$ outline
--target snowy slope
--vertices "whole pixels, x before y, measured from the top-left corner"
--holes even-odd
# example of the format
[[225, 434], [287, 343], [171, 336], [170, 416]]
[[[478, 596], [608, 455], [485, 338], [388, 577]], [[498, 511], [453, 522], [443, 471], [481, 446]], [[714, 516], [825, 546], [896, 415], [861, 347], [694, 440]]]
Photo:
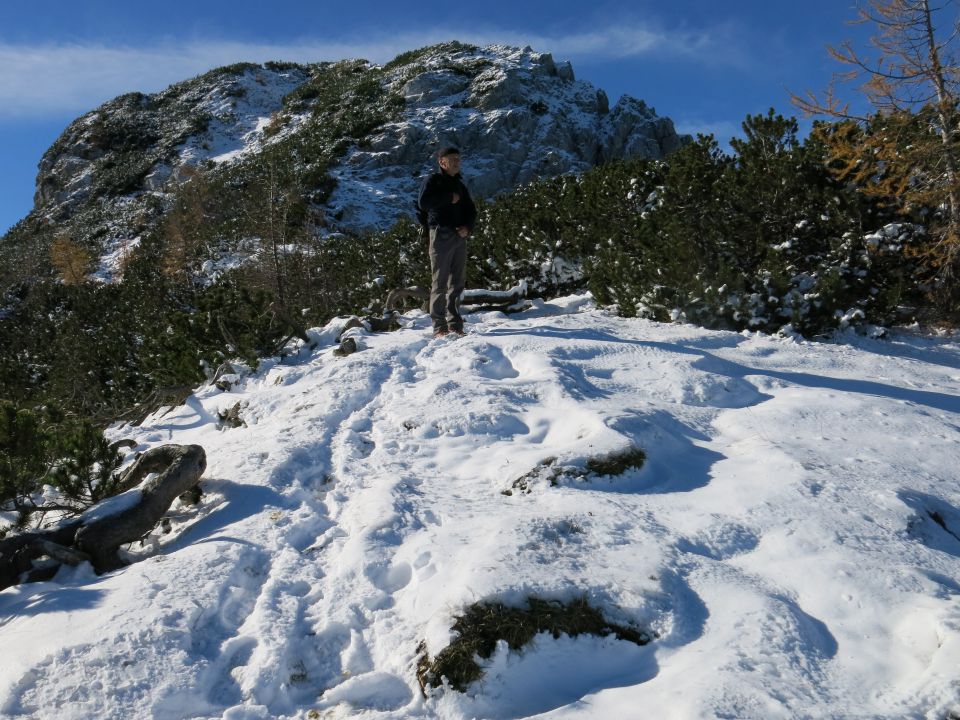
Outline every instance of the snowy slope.
[[[428, 317], [413, 312], [401, 332], [357, 336], [362, 350], [341, 360], [330, 353], [337, 326], [315, 331], [323, 349], [263, 365], [229, 392], [203, 387], [185, 406], [114, 434], [136, 438], [142, 449], [164, 443], [200, 443], [209, 454], [201, 508], [176, 510], [172, 532], [131, 551], [147, 557], [121, 571], [97, 578], [84, 568], [62, 572], [55, 582], [16, 587], [0, 592], [0, 716], [37, 718], [511, 718], [543, 713], [552, 718], [941, 718], [960, 707], [960, 433], [960, 347], [955, 339], [911, 337], [823, 344], [615, 318], [593, 308], [587, 298], [566, 298], [508, 317], [498, 313], [471, 315], [471, 334], [461, 340], [428, 340]], [[442, 689], [423, 699], [414, 675], [420, 641], [434, 655], [450, 641], [453, 617], [478, 599], [519, 603], [528, 596], [568, 599], [585, 595], [612, 620], [655, 631], [659, 637], [644, 648], [610, 638], [540, 636], [525, 653], [499, 651], [467, 694]], [[527, 493], [512, 485], [548, 458], [581, 468], [586, 459], [633, 444], [647, 450], [648, 464], [619, 477], [567, 478], [552, 486], [541, 472], [526, 478]], [[247, 427], [218, 429], [217, 414], [239, 402]]]

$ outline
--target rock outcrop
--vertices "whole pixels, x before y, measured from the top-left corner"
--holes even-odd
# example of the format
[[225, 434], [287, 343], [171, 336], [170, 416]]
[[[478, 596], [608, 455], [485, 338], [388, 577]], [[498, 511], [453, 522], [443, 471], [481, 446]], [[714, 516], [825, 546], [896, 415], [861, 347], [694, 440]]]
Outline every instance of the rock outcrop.
[[339, 182], [330, 200], [331, 210], [342, 225], [381, 227], [402, 214], [409, 214], [420, 176], [433, 170], [435, 153], [442, 145], [455, 144], [464, 153], [464, 174], [474, 195], [488, 197], [539, 178], [581, 172], [606, 161], [629, 157], [662, 158], [684, 143], [668, 118], [661, 118], [642, 101], [624, 95], [611, 110], [606, 94], [589, 83], [576, 80], [570, 62], [556, 63], [550, 54], [504, 46], [474, 48], [453, 44], [432, 48], [414, 62], [391, 70], [385, 79], [406, 101], [402, 117], [377, 131], [366, 147], [354, 147], [333, 174]]
[[211, 168], [217, 161], [232, 162], [261, 145], [263, 120], [282, 105], [283, 97], [308, 80], [311, 72], [304, 66], [271, 63], [266, 65], [241, 64], [213, 70], [197, 78], [179, 83], [155, 95], [133, 93], [121, 96], [74, 121], [42, 157], [37, 178], [34, 211], [56, 220], [64, 220], [83, 210], [89, 202], [117, 197], [134, 197], [145, 192], [168, 192], [193, 172]]

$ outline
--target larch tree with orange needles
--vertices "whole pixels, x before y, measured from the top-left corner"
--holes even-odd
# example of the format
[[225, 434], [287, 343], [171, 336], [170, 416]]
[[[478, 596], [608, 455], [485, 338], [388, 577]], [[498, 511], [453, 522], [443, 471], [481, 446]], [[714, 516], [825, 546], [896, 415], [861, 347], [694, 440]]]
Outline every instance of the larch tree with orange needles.
[[[866, 194], [888, 199], [906, 213], [923, 208], [932, 210], [931, 243], [923, 249], [930, 268], [934, 270], [940, 288], [952, 296], [960, 270], [960, 135], [958, 105], [960, 98], [960, 67], [957, 63], [957, 50], [960, 43], [960, 24], [954, 0], [870, 0], [859, 5], [855, 24], [867, 24], [876, 29], [868, 47], [859, 50], [850, 40], [827, 50], [845, 68], [835, 75], [823, 95], [808, 91], [803, 96], [791, 95], [794, 104], [808, 115], [826, 116], [838, 122], [818, 125], [816, 131], [826, 142], [831, 169], [841, 178], [856, 183]], [[837, 93], [838, 84], [854, 83], [874, 109], [870, 115], [856, 115]]]

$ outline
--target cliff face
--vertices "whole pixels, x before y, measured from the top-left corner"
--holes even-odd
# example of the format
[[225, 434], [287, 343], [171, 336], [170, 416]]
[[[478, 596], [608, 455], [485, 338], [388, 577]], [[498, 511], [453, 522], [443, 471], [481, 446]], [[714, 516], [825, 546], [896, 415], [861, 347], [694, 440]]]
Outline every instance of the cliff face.
[[[199, 174], [237, 186], [269, 164], [284, 171], [286, 184], [309, 203], [324, 232], [385, 228], [411, 211], [421, 177], [436, 167], [432, 156], [441, 145], [454, 144], [463, 149], [465, 178], [476, 197], [489, 197], [537, 178], [580, 172], [605, 161], [626, 157], [660, 158], [684, 143], [669, 119], [659, 117], [642, 101], [625, 96], [611, 109], [604, 91], [576, 78], [569, 62], [555, 62], [549, 54], [505, 46], [476, 47], [452, 42], [404, 54], [382, 67], [358, 60], [304, 65], [286, 63], [242, 64], [217, 69], [153, 95], [131, 94], [116, 98], [73, 122], [40, 162], [31, 228], [56, 228], [100, 257], [150, 231], [170, 208], [177, 188]], [[11, 243], [24, 242], [22, 229]]]

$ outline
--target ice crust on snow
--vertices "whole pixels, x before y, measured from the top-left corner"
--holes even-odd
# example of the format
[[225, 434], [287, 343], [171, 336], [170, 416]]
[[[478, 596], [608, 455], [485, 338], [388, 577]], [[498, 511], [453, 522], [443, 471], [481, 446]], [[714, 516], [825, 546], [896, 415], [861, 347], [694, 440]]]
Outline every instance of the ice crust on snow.
[[[173, 508], [172, 531], [131, 549], [143, 560], [98, 578], [86, 566], [62, 571], [54, 581], [0, 591], [0, 716], [16, 718], [515, 718], [620, 718], [643, 712], [670, 718], [941, 718], [959, 706], [960, 598], [960, 348], [955, 337], [927, 338], [898, 333], [883, 342], [849, 335], [833, 344], [615, 318], [578, 296], [545, 302], [512, 316], [491, 312], [468, 315], [471, 333], [463, 339], [430, 340], [429, 317], [414, 311], [399, 332], [361, 336], [363, 350], [340, 360], [331, 354], [342, 320], [309, 332], [320, 345], [240, 374], [229, 392], [205, 385], [182, 407], [110, 434], [135, 439], [139, 450], [169, 442], [202, 444], [209, 459], [199, 508]], [[423, 699], [414, 674], [419, 642], [434, 654], [451, 642], [453, 618], [479, 600], [520, 604], [530, 595], [567, 600], [585, 595], [613, 621], [654, 630], [658, 639], [643, 648], [610, 638], [540, 636], [521, 654], [501, 645], [467, 694], [440, 690]], [[534, 474], [529, 492], [502, 493], [549, 458], [582, 469], [586, 459], [631, 446], [646, 450], [647, 464], [622, 475], [550, 481]], [[216, 414], [239, 401], [246, 427], [221, 430]]]

